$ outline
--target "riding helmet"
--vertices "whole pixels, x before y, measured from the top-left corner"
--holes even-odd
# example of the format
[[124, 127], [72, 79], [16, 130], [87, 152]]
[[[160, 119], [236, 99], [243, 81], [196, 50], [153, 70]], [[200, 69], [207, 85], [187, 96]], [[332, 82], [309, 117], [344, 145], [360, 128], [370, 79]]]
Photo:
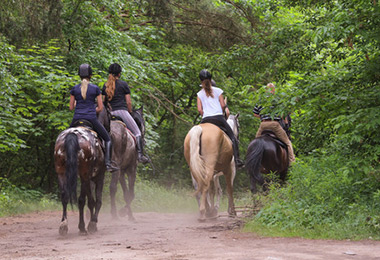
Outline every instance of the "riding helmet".
[[88, 64], [81, 64], [79, 67], [78, 75], [82, 78], [90, 77], [92, 74], [92, 69], [90, 65]]
[[108, 72], [113, 75], [117, 75], [122, 72], [122, 69], [120, 65], [116, 63], [114, 63], [110, 65], [109, 68]]
[[206, 79], [207, 79], [211, 80], [212, 76], [210, 72], [205, 69], [204, 69], [200, 71], [199, 76], [200, 80], [202, 81]]

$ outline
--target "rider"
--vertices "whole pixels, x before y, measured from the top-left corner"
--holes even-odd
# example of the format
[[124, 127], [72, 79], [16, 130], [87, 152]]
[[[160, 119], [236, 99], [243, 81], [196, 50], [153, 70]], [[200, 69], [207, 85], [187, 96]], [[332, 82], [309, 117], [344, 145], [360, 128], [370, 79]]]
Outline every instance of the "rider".
[[197, 105], [198, 111], [201, 115], [202, 119], [201, 123], [212, 123], [225, 130], [226, 133], [232, 141], [235, 161], [236, 166], [239, 168], [245, 164], [239, 158], [239, 152], [238, 143], [231, 128], [224, 117], [223, 113], [227, 107], [225, 103], [222, 95], [223, 91], [219, 88], [213, 87], [211, 83], [212, 77], [211, 73], [203, 68], [199, 74], [200, 81], [201, 79], [202, 90], [197, 93]]
[[105, 163], [108, 171], [116, 170], [116, 167], [112, 166], [111, 160], [112, 154], [112, 145], [110, 137], [103, 125], [99, 122], [97, 118], [97, 114], [103, 109], [103, 105], [100, 93], [99, 87], [95, 85], [90, 83], [92, 72], [91, 66], [87, 64], [83, 64], [79, 66], [79, 71], [78, 73], [81, 79], [81, 84], [78, 84], [73, 87], [70, 92], [70, 110], [73, 110], [75, 108], [73, 119], [70, 125], [71, 128], [77, 120], [86, 120], [92, 123], [93, 128], [105, 143]]
[[[295, 161], [294, 151], [290, 139], [280, 124], [281, 120], [284, 120], [285, 125], [289, 123], [287, 121], [289, 117], [283, 119], [277, 115], [272, 118], [270, 114], [259, 114], [265, 108], [256, 105], [253, 111], [255, 117], [260, 118], [261, 122], [258, 130], [256, 134], [256, 138], [260, 136], [264, 130], [271, 130], [281, 141], [287, 145], [288, 151], [288, 155], [289, 165]], [[275, 85], [272, 83], [268, 83], [266, 87], [270, 92], [271, 94], [275, 95]]]
[[111, 114], [120, 117], [122, 120], [135, 136], [136, 138], [136, 146], [138, 154], [138, 161], [142, 163], [149, 163], [149, 158], [143, 154], [143, 143], [141, 132], [135, 121], [131, 115], [132, 109], [131, 92], [127, 82], [120, 80], [121, 73], [122, 69], [120, 65], [116, 63], [114, 63], [109, 66], [109, 76], [107, 81], [104, 85], [102, 92], [104, 100], [109, 102], [112, 108]]

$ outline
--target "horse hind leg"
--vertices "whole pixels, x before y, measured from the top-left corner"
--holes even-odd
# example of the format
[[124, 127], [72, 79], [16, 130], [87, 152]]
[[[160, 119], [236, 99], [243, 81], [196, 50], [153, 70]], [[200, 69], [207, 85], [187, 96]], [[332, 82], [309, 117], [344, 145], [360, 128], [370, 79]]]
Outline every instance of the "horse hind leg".
[[[91, 219], [89, 223], [87, 228], [90, 233], [94, 233], [97, 232], [97, 227], [98, 217], [102, 203], [102, 196], [104, 180], [104, 173], [102, 174], [99, 173], [95, 181], [95, 201], [93, 201], [95, 208], [94, 210], [95, 210], [94, 214], [92, 214]], [[90, 198], [93, 200], [92, 197]]]
[[120, 170], [118, 171], [113, 171], [112, 174], [110, 185], [110, 190], [111, 208], [111, 212], [112, 218], [116, 219], [118, 218], [117, 213], [116, 202], [116, 198], [115, 198], [117, 190], [117, 186], [120, 174]]
[[135, 221], [131, 207], [131, 204], [135, 196], [134, 189], [136, 177], [136, 169], [134, 166], [132, 169], [128, 169], [127, 171], [128, 181], [128, 186], [127, 188], [126, 182], [124, 176], [120, 176], [120, 183], [122, 187], [124, 196], [125, 204], [124, 208], [121, 209], [119, 213], [122, 217], [128, 215], [128, 219], [131, 221]]
[[[65, 192], [63, 184], [60, 184], [61, 188], [61, 199], [63, 208], [63, 212], [61, 222], [59, 228], [59, 233], [62, 237], [63, 236], [67, 235], [68, 231], [67, 211], [67, 207], [69, 199], [68, 191], [66, 190]], [[60, 183], [64, 183], [61, 181], [61, 177], [60, 179]]]
[[232, 162], [232, 167], [224, 172], [224, 173], [226, 180], [226, 188], [228, 196], [228, 213], [230, 217], [234, 217], [237, 215], [235, 209], [233, 195], [233, 184], [235, 173], [235, 167], [233, 163]]

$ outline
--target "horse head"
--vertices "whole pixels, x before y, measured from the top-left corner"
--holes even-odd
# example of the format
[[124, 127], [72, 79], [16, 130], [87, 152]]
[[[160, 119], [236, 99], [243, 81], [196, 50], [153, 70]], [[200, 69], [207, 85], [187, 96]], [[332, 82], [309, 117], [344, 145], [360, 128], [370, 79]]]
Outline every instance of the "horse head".
[[240, 126], [238, 118], [239, 117], [239, 113], [235, 114], [237, 115], [229, 115], [229, 119], [228, 117], [227, 122], [230, 126], [233, 131], [234, 134], [237, 140], [239, 139], [239, 130]]
[[143, 114], [143, 106], [141, 106], [141, 107], [137, 109], [133, 109], [131, 116], [132, 116], [139, 128], [141, 132], [142, 137], [144, 140], [145, 130], [145, 122]]
[[102, 110], [102, 111], [99, 112], [98, 117], [99, 122], [103, 125], [108, 132], [110, 132], [110, 128], [111, 114], [111, 110], [112, 110], [109, 103], [107, 103]]

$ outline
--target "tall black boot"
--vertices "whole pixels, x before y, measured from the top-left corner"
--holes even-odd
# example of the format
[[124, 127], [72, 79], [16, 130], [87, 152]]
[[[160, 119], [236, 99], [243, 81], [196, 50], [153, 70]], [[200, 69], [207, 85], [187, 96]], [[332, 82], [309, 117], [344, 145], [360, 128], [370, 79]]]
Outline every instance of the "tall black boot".
[[145, 164], [149, 162], [151, 160], [148, 157], [143, 154], [143, 141], [141, 136], [137, 137], [136, 138], [136, 147], [138, 154], [138, 161]]
[[113, 171], [118, 170], [118, 168], [112, 165], [112, 160], [111, 162], [112, 154], [112, 143], [111, 141], [107, 141], [106, 143], [105, 141], [105, 162], [107, 171]]
[[242, 168], [244, 167], [244, 163], [239, 157], [239, 150], [237, 142], [237, 140], [233, 140], [233, 149], [235, 164], [236, 168]]

